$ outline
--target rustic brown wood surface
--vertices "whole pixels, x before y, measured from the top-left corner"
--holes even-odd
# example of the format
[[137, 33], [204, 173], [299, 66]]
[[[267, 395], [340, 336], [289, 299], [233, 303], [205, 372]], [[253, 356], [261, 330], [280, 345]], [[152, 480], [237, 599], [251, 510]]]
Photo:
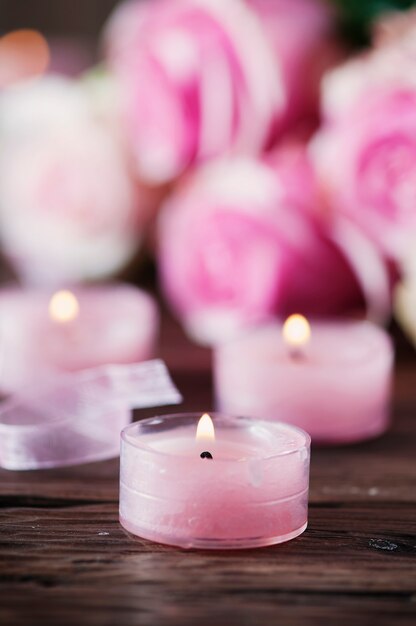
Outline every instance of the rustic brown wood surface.
[[[413, 356], [398, 363], [395, 382], [394, 423], [391, 432], [379, 440], [346, 448], [313, 450], [312, 460], [309, 527], [302, 537], [280, 546], [242, 552], [188, 552], [127, 537], [118, 523], [118, 460], [64, 469], [33, 472], [0, 472], [0, 625], [30, 626], [39, 624], [117, 626], [130, 625], [255, 625], [364, 624], [370, 626], [416, 624], [416, 360]], [[176, 325], [167, 319], [163, 327], [161, 351], [185, 397], [184, 410], [205, 410], [212, 406], [210, 353], [187, 342]], [[142, 411], [139, 417], [147, 417], [155, 411]]]

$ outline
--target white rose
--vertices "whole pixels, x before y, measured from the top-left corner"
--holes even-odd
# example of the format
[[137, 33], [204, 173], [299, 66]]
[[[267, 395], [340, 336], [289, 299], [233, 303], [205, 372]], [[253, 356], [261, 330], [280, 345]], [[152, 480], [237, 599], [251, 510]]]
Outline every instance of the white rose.
[[5, 253], [24, 282], [56, 284], [104, 277], [117, 271], [131, 258], [137, 247], [140, 230], [140, 207], [136, 197], [137, 187], [131, 179], [122, 141], [117, 132], [116, 127], [95, 103], [93, 90], [87, 88], [85, 84], [58, 76], [47, 76], [12, 88], [0, 95], [0, 238]]

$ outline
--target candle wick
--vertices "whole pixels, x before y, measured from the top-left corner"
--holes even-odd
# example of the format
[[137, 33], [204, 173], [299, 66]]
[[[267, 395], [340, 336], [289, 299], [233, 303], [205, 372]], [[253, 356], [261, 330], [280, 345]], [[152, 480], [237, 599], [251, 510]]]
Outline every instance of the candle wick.
[[208, 451], [205, 451], [200, 454], [200, 458], [205, 459], [213, 459], [213, 458], [212, 454]]
[[303, 350], [294, 347], [290, 349], [289, 354], [290, 358], [294, 361], [296, 361], [300, 362], [304, 360], [305, 356]]

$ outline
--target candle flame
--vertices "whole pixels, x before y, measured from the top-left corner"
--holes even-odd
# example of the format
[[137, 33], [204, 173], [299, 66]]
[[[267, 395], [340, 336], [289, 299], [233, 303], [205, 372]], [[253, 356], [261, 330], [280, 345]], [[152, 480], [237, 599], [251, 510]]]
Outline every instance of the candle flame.
[[215, 430], [213, 422], [211, 418], [208, 414], [203, 414], [198, 423], [196, 434], [196, 440], [215, 441]]
[[303, 316], [299, 314], [294, 314], [287, 318], [283, 326], [282, 332], [284, 340], [290, 347], [299, 347], [304, 346], [309, 342], [311, 335], [311, 329], [308, 320]]
[[49, 314], [52, 320], [64, 323], [72, 321], [78, 317], [79, 313], [79, 304], [77, 299], [71, 291], [62, 290], [55, 293], [52, 297], [49, 304]]

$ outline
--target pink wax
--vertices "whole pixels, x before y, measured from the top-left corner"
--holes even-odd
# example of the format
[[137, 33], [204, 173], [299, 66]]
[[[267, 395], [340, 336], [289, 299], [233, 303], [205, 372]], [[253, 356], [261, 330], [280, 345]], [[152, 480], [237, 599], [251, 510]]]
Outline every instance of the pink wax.
[[304, 347], [292, 351], [282, 338], [282, 326], [277, 323], [262, 327], [245, 336], [218, 347], [215, 352], [214, 375], [218, 410], [237, 415], [249, 415], [268, 420], [282, 420], [299, 426], [310, 434], [313, 442], [331, 443], [335, 444], [359, 441], [379, 435], [388, 428], [393, 358], [393, 348], [389, 337], [385, 331], [367, 321], [312, 322], [310, 342]]
[[[225, 549], [259, 547], [284, 542], [301, 534], [306, 529], [309, 476], [310, 437], [301, 430], [285, 424], [219, 415], [212, 415], [216, 436], [216, 441], [197, 441], [195, 437], [199, 414], [180, 414], [153, 418], [130, 425], [122, 431], [120, 478], [120, 520], [124, 528], [135, 535], [158, 542], [188, 548]], [[202, 452], [209, 452], [213, 458], [200, 458]]]
[[123, 364], [143, 361], [153, 357], [159, 321], [156, 304], [149, 295], [134, 287], [121, 284], [87, 287], [76, 287], [69, 292], [59, 292], [53, 308], [50, 304], [55, 292], [43, 290], [4, 289], [0, 291], [0, 388], [2, 392], [12, 392], [54, 373], [76, 371], [106, 364]]

